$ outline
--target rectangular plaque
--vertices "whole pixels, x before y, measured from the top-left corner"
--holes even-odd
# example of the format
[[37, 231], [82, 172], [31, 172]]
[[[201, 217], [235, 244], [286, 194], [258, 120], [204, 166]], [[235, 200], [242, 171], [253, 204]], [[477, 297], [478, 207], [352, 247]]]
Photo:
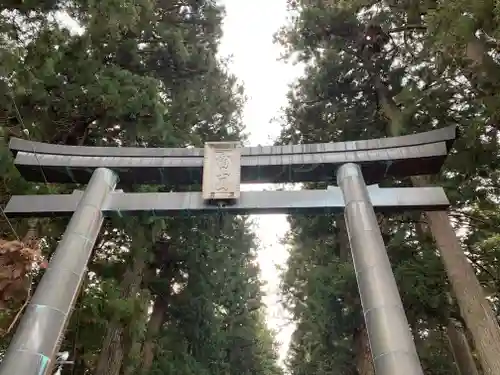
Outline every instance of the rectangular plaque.
[[206, 142], [204, 150], [203, 179], [202, 190], [204, 200], [227, 200], [238, 199], [240, 195], [241, 154], [241, 146], [240, 142]]

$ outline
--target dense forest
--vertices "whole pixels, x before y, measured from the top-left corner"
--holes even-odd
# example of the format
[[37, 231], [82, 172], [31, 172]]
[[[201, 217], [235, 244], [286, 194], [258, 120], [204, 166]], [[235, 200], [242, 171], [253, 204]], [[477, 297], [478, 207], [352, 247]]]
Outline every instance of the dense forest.
[[[380, 216], [379, 221], [425, 374], [500, 374], [500, 334], [497, 318], [499, 306], [499, 194], [500, 67], [498, 58], [500, 34], [498, 1], [384, 0], [289, 0], [292, 21], [281, 29], [277, 39], [287, 50], [287, 58], [305, 64], [305, 73], [290, 90], [288, 104], [282, 119], [284, 128], [279, 142], [286, 144], [342, 141], [410, 134], [455, 124], [460, 127], [461, 136], [440, 175], [399, 180], [383, 181], [386, 186], [413, 186], [442, 185], [453, 203], [449, 212]], [[289, 220], [291, 227], [286, 240], [291, 253], [282, 280], [284, 303], [297, 324], [287, 359], [288, 373], [295, 375], [317, 374], [372, 375], [374, 370], [350, 257], [344, 219], [340, 216], [291, 216]]]
[[[26, 183], [14, 168], [7, 146], [10, 136], [64, 145], [160, 147], [202, 147], [205, 141], [242, 139], [241, 111], [244, 98], [242, 89], [217, 55], [223, 10], [212, 0], [155, 1], [151, 0], [79, 0], [73, 1], [43, 0], [7, 1], [0, 1], [0, 198], [3, 205], [12, 194], [71, 192], [76, 186]], [[120, 217], [107, 220], [97, 242], [84, 284], [61, 346], [74, 363], [64, 366], [62, 375], [244, 374], [280, 375], [282, 371], [277, 365], [274, 338], [266, 326], [256, 254], [257, 244], [249, 218], [220, 215], [213, 217], [195, 217], [187, 213], [181, 218]], [[56, 218], [8, 221], [2, 216], [0, 226], [3, 250], [21, 240], [32, 256], [23, 258], [12, 251], [2, 251], [0, 278], [0, 351], [4, 351], [13, 333], [17, 318], [51, 255], [67, 221]], [[123, 186], [129, 191], [201, 190], [195, 186]]]
[[[284, 59], [305, 65], [304, 75], [291, 87], [282, 118], [283, 131], [276, 144], [332, 142], [409, 134], [457, 124], [461, 134], [440, 175], [384, 181], [384, 186], [444, 186], [453, 207], [447, 212], [406, 213], [378, 218], [425, 374], [500, 375], [500, 329], [498, 323], [500, 304], [500, 209], [499, 137], [500, 123], [500, 2], [496, 0], [473, 1], [407, 0], [289, 0], [290, 23], [279, 31], [275, 42], [286, 49]], [[283, 375], [374, 375], [367, 331], [363, 321], [343, 215], [289, 215], [290, 230], [284, 241], [291, 254], [281, 274], [282, 301], [295, 327], [283, 370], [279, 365], [274, 334], [267, 328], [256, 254], [257, 242], [250, 217], [220, 215], [196, 218], [188, 213], [179, 218], [119, 217], [106, 220], [60, 349], [74, 362], [63, 367], [62, 375]], [[246, 139], [241, 117], [245, 92], [218, 54], [224, 9], [212, 0], [0, 0], [0, 205], [4, 205], [12, 194], [70, 192], [79, 186], [26, 183], [13, 166], [7, 143], [13, 137], [66, 145], [160, 147], [201, 147], [205, 141]], [[3, 214], [0, 219], [0, 356], [5, 350], [22, 313], [68, 221], [60, 218], [7, 220]], [[126, 191], [200, 190], [195, 186], [123, 186]], [[306, 188], [322, 188], [336, 180], [329, 181]]]

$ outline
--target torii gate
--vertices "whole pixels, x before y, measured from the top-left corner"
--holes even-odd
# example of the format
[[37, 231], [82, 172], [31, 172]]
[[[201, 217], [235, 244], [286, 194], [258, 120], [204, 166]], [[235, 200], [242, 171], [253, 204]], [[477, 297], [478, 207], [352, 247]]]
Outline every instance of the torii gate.
[[[82, 282], [87, 264], [104, 218], [114, 212], [131, 215], [146, 211], [159, 216], [179, 214], [188, 210], [192, 214], [206, 214], [221, 210], [232, 213], [289, 213], [293, 212], [326, 213], [344, 212], [352, 254], [376, 375], [424, 375], [422, 370], [374, 211], [395, 212], [414, 210], [445, 210], [450, 204], [441, 187], [411, 188], [381, 188], [365, 184], [375, 184], [386, 178], [438, 173], [458, 135], [456, 125], [429, 132], [398, 137], [362, 141], [318, 144], [242, 148], [235, 142], [208, 142], [203, 149], [188, 149], [85, 147], [55, 145], [12, 139], [9, 146], [15, 156], [15, 165], [27, 180], [60, 183], [88, 183], [85, 190], [63, 195], [33, 195], [13, 196], [5, 208], [6, 215], [26, 217], [58, 215], [72, 215], [70, 222], [36, 291], [28, 306], [0, 367], [0, 375], [48, 375]], [[240, 192], [240, 183], [333, 181], [336, 175], [337, 186], [330, 186], [327, 190]], [[114, 189], [120, 182], [128, 184], [203, 184], [203, 192], [173, 193], [127, 193]]]

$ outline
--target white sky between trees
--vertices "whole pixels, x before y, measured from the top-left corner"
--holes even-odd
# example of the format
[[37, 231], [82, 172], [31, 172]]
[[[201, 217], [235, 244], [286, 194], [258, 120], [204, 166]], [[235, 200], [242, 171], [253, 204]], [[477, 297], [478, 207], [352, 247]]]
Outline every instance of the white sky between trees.
[[[247, 99], [243, 115], [243, 121], [249, 134], [249, 145], [271, 145], [282, 129], [277, 122], [271, 120], [279, 116], [283, 107], [287, 105], [286, 96], [290, 86], [302, 73], [303, 69], [299, 66], [294, 66], [278, 60], [282, 51], [281, 47], [273, 43], [273, 37], [280, 27], [284, 26], [287, 22], [286, 0], [219, 0], [218, 2], [226, 7], [226, 16], [223, 22], [223, 36], [219, 53], [221, 57], [231, 56], [230, 71], [243, 83]], [[261, 269], [261, 277], [267, 284], [264, 291], [266, 295], [264, 301], [267, 306], [267, 322], [269, 327], [277, 332], [276, 336], [280, 349], [280, 360], [284, 359], [294, 326], [289, 325], [279, 301], [279, 274], [276, 267], [285, 264], [289, 253], [280, 242], [288, 228], [286, 215], [256, 215], [252, 217], [258, 226], [256, 232], [261, 244], [258, 259]], [[270, 186], [247, 186], [242, 186], [242, 190], [261, 190]]]

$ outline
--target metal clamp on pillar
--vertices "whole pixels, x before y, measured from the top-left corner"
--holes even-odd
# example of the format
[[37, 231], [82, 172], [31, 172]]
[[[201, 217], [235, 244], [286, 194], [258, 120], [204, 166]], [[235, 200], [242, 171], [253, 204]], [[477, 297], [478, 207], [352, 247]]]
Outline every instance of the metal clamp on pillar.
[[337, 172], [337, 182], [342, 191], [345, 205], [345, 218], [355, 271], [376, 374], [381, 375], [423, 375], [423, 373], [396, 283], [368, 191], [360, 167], [355, 164], [349, 163], [341, 166]]
[[114, 190], [117, 182], [117, 175], [109, 169], [98, 168], [94, 172], [83, 195], [51, 260], [48, 268], [42, 278], [29, 304], [12, 341], [0, 365], [0, 375], [48, 375], [54, 365], [53, 359], [58, 350], [64, 330], [67, 324], [78, 295], [89, 259], [103, 221], [103, 209], [109, 194]]

